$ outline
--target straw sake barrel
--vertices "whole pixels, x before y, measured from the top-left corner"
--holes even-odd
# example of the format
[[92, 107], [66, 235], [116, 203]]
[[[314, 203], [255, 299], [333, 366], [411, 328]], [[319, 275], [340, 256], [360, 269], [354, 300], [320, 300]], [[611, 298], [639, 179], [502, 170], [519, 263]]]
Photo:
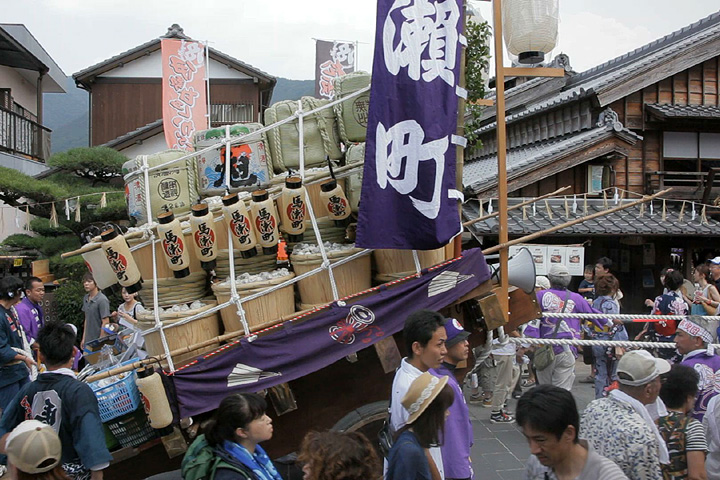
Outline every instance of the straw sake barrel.
[[[206, 296], [209, 290], [207, 279], [207, 275], [205, 271], [201, 270], [181, 279], [171, 278], [158, 278], [158, 303], [162, 308], [170, 307], [177, 304], [189, 303]], [[153, 305], [153, 286], [152, 277], [144, 281], [142, 290], [140, 290], [139, 295], [144, 305]]]
[[[193, 345], [216, 338], [220, 335], [220, 319], [217, 312], [213, 312], [180, 326], [164, 330], [168, 345], [170, 351]], [[180, 312], [165, 312], [160, 315], [160, 319], [164, 326], [167, 326], [204, 311], [208, 310], [217, 305], [215, 301], [202, 300], [207, 306]], [[164, 353], [160, 332], [158, 331], [144, 335], [146, 352], [151, 356], [159, 355]], [[206, 347], [193, 350], [189, 353], [173, 356], [173, 361], [176, 365], [189, 360], [203, 353], [213, 350], [219, 346], [219, 342], [214, 342]], [[156, 326], [153, 312], [145, 312], [138, 315], [138, 328], [144, 331]]]
[[[277, 266], [277, 257], [274, 255], [266, 255], [262, 254], [262, 250], [260, 246], [256, 247], [257, 253], [254, 257], [247, 259], [243, 259], [239, 250], [234, 249], [234, 258], [235, 272], [236, 276], [244, 273], [255, 274], [263, 272], [269, 272], [275, 270]], [[229, 264], [229, 252], [227, 248], [223, 249], [221, 248], [218, 253], [215, 271], [217, 277], [223, 280], [229, 277], [230, 273]]]
[[[369, 255], [364, 255], [333, 269], [333, 274], [337, 287], [339, 298], [371, 288], [371, 263]], [[297, 282], [301, 302], [300, 309], [302, 310], [334, 301], [329, 275], [327, 271], [322, 271]], [[322, 264], [322, 258], [321, 254], [299, 255], [294, 253], [289, 257], [295, 273], [299, 276], [316, 268]], [[327, 256], [331, 264], [361, 251], [360, 247], [347, 250], [328, 252]]]
[[[412, 252], [412, 250], [390, 249], [378, 249], [373, 252], [373, 256], [376, 274], [374, 278], [377, 283], [384, 283], [408, 276], [416, 272], [416, 268]], [[443, 262], [448, 258], [446, 252], [446, 247], [442, 247], [434, 250], [418, 250], [417, 253], [421, 268], [427, 268]]]
[[[283, 317], [295, 313], [294, 291], [292, 284], [279, 289], [242, 304], [250, 332], [256, 331], [276, 323]], [[265, 291], [294, 277], [294, 272], [287, 275], [262, 282], [256, 282], [236, 285], [237, 291], [241, 298]], [[231, 304], [220, 311], [225, 333], [244, 331], [243, 326], [235, 304]], [[217, 299], [218, 304], [224, 303], [230, 300], [231, 294], [230, 281], [212, 285], [213, 290]]]

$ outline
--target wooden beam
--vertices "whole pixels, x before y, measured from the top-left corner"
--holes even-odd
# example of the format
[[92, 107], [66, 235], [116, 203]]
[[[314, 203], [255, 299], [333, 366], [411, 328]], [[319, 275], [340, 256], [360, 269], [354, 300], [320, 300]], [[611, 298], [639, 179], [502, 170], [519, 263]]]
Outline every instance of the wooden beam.
[[510, 76], [541, 77], [564, 77], [566, 72], [564, 68], [537, 67], [538, 68], [528, 67], [504, 67], [505, 77]]

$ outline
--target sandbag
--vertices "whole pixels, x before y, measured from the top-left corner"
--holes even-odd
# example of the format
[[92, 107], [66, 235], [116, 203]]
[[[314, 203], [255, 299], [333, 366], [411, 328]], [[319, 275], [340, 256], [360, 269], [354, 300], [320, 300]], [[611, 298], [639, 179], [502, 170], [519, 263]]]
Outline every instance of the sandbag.
[[[365, 142], [366, 136], [370, 91], [368, 91], [349, 100], [340, 103], [334, 106], [340, 137], [344, 143]], [[346, 75], [334, 78], [333, 81], [335, 91], [336, 99], [341, 99], [357, 91], [370, 85], [371, 77], [369, 73], [362, 71], [357, 71]]]
[[346, 164], [362, 164], [357, 168], [352, 170], [352, 172], [346, 179], [346, 188], [345, 192], [353, 212], [358, 213], [363, 177], [363, 168], [365, 153], [365, 142], [350, 145], [346, 152]]
[[[317, 113], [304, 118], [303, 132], [304, 144], [304, 161], [306, 167], [321, 166], [326, 164], [324, 157], [328, 156], [334, 160], [338, 160], [343, 157], [339, 147], [340, 143], [334, 111], [330, 108], [326, 108]], [[267, 136], [271, 159], [274, 172], [279, 173], [286, 171], [290, 168], [297, 169], [299, 165], [299, 134], [298, 119], [294, 120], [268, 131]], [[283, 101], [274, 104], [265, 110], [264, 119], [267, 126], [292, 116], [297, 111], [297, 101]], [[311, 97], [301, 97], [303, 111], [310, 111], [330, 102], [322, 100]]]
[[[231, 166], [229, 192], [234, 193], [240, 191], [252, 191], [269, 181], [271, 174], [270, 162], [267, 154], [265, 140], [261, 134], [251, 134], [263, 127], [261, 123], [231, 124], [230, 129], [230, 137], [234, 140], [245, 135], [242, 144], [234, 144], [231, 148]], [[198, 180], [198, 189], [201, 196], [206, 197], [225, 194], [226, 177], [225, 162], [226, 154], [224, 145], [197, 156]], [[196, 152], [224, 140], [226, 131], [225, 126], [197, 132], [193, 135], [193, 143]]]
[[[153, 219], [166, 209], [171, 210], [178, 216], [189, 212], [191, 207], [196, 201], [198, 197], [196, 182], [197, 170], [195, 158], [186, 159], [149, 172], [149, 183], [151, 214]], [[125, 181], [125, 190], [129, 216], [139, 225], [147, 222], [145, 179], [140, 169], [143, 163], [143, 158], [147, 158], [149, 167], [154, 167], [187, 155], [188, 152], [180, 150], [167, 150], [162, 152], [150, 155], [139, 155], [135, 159], [124, 163], [122, 169]], [[134, 171], [138, 174], [131, 175]]]

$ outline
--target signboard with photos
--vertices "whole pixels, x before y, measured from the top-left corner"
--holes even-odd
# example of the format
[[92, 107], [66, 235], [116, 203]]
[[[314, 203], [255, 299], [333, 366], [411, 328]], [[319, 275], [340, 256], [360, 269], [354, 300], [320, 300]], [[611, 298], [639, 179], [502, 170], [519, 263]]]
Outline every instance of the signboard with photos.
[[521, 248], [527, 248], [530, 252], [535, 263], [536, 275], [547, 275], [553, 264], [562, 264], [566, 266], [572, 276], [582, 276], [584, 269], [584, 247], [580, 246], [538, 245], [540, 244], [522, 244], [509, 247], [509, 254], [512, 258]]

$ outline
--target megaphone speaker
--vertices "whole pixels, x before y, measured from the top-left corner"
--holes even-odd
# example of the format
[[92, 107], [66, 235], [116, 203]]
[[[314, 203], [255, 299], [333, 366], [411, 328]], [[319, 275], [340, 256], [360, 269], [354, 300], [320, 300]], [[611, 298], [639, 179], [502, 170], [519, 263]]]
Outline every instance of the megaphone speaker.
[[[508, 263], [508, 283], [517, 287], [529, 294], [534, 291], [536, 274], [535, 265], [531, 252], [524, 247], [518, 250], [516, 254], [509, 258]], [[500, 271], [499, 264], [489, 265], [493, 277], [499, 281], [500, 277]]]

